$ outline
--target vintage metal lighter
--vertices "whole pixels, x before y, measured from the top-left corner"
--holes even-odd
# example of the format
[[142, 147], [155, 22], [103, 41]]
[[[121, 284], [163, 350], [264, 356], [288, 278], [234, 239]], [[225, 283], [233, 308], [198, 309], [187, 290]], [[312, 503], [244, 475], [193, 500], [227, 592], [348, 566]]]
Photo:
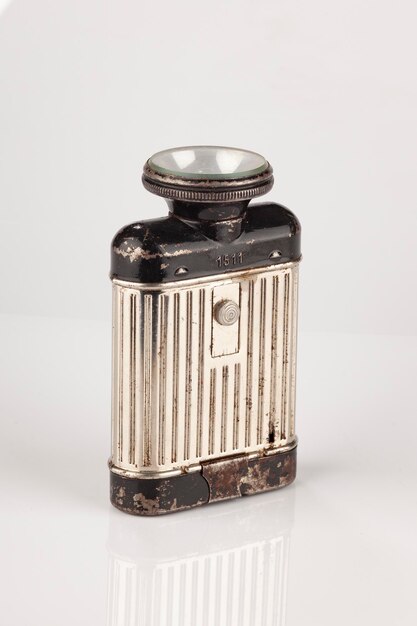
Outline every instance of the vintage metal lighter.
[[269, 191], [273, 184], [272, 168], [261, 155], [245, 150], [212, 146], [195, 146], [166, 150], [151, 157], [144, 166], [143, 183], [148, 190], [167, 199], [170, 212], [166, 217], [129, 224], [116, 234], [111, 249], [111, 277], [113, 285], [113, 382], [111, 478], [111, 502], [121, 510], [138, 515], [157, 515], [289, 485], [296, 473], [295, 396], [298, 270], [300, 258], [300, 225], [293, 212], [273, 202], [250, 204], [250, 200]]

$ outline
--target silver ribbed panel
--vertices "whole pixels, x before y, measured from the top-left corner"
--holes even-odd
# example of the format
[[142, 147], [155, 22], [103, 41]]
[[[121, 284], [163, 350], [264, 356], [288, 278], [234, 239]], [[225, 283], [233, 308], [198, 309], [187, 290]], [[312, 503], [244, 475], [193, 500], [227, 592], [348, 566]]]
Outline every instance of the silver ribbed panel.
[[107, 620], [107, 626], [171, 626], [222, 625], [250, 626], [261, 624], [265, 626], [284, 626], [285, 619], [289, 543], [289, 535], [285, 534], [279, 537], [230, 549], [152, 564], [148, 567], [113, 555], [109, 565], [109, 586]]
[[[270, 268], [160, 286], [137, 285], [115, 281], [113, 287], [113, 436], [112, 465], [128, 471], [156, 472], [174, 470], [209, 458], [257, 450], [266, 446], [279, 447], [291, 444], [295, 439], [294, 427], [298, 264], [294, 263]], [[217, 322], [213, 320], [213, 292], [230, 289], [234, 297], [239, 292], [241, 314], [238, 324], [230, 327], [230, 332], [238, 333], [238, 352], [213, 357], [211, 349]]]

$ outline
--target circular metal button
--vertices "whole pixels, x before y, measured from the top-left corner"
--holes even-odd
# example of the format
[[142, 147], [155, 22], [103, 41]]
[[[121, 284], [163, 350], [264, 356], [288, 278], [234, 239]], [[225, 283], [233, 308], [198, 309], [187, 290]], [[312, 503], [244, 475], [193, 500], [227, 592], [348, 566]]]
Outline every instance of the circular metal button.
[[215, 307], [215, 318], [218, 323], [222, 325], [229, 326], [234, 324], [239, 318], [240, 314], [240, 310], [238, 305], [234, 302], [230, 300], [221, 300]]

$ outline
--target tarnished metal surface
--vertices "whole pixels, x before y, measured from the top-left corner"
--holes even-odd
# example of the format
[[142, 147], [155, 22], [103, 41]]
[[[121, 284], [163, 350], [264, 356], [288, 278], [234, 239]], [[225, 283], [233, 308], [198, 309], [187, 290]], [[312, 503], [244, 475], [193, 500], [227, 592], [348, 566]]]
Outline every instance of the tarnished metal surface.
[[[296, 442], [294, 425], [298, 262], [269, 267], [159, 285], [149, 285], [113, 281], [113, 397], [112, 420], [113, 439], [111, 463], [119, 472], [144, 477], [162, 472], [181, 472], [210, 459], [271, 449], [278, 449]], [[223, 327], [215, 320], [213, 294], [219, 289], [231, 294], [233, 301], [240, 300], [240, 318], [233, 326]], [[237, 334], [237, 352], [218, 355], [217, 349], [213, 354], [213, 328]]]
[[124, 476], [111, 472], [111, 501], [114, 506], [125, 512], [137, 515], [154, 516], [182, 510], [201, 505], [258, 493], [287, 486], [296, 478], [296, 447], [286, 452], [277, 452], [265, 455], [239, 455], [214, 461], [203, 462], [201, 470], [170, 477], [148, 479]]
[[233, 458], [228, 458], [202, 463], [202, 474], [209, 484], [210, 498], [211, 502], [239, 497], [241, 494], [240, 486], [242, 481], [248, 470], [248, 459], [247, 454]]
[[202, 473], [209, 485], [210, 494], [209, 498], [210, 502], [214, 502], [274, 489], [288, 485], [295, 479], [296, 471], [296, 450], [294, 449], [286, 453], [275, 454], [262, 457], [251, 458], [246, 455], [233, 458], [221, 459], [217, 461], [210, 461], [202, 463]]

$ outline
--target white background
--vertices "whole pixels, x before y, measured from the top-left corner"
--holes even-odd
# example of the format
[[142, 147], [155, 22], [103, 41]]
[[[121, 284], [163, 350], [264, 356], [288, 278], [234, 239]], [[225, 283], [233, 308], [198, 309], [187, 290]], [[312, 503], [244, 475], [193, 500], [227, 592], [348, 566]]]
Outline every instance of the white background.
[[415, 28], [417, 13], [415, 2], [359, 1], [230, 0], [158, 2], [83, 0], [14, 0], [0, 18], [1, 115], [0, 120], [0, 200], [2, 227], [2, 312], [100, 319], [109, 318], [109, 241], [124, 223], [165, 213], [165, 204], [141, 188], [139, 173], [144, 161], [157, 150], [177, 145], [206, 143], [246, 147], [264, 154], [276, 170], [276, 186], [270, 196], [295, 211], [305, 228], [301, 328], [307, 330], [415, 334], [417, 310], [416, 289], [412, 289], [416, 259], [416, 183], [417, 101]]
[[[135, 624], [252, 625], [415, 624], [417, 617], [415, 586], [417, 550], [415, 351], [416, 347], [416, 167], [416, 3], [380, 1], [187, 0], [151, 2], [88, 0], [16, 0], [0, 3], [0, 211], [1, 239], [0, 576], [1, 614], [7, 624], [131, 626]], [[304, 259], [301, 272], [298, 406], [299, 478], [289, 490], [158, 520], [136, 520], [112, 510], [107, 500], [110, 387], [110, 320], [109, 243], [115, 231], [128, 222], [164, 214], [166, 205], [140, 187], [140, 169], [148, 156], [165, 147], [198, 143], [233, 145], [262, 152], [275, 168], [276, 185], [269, 197], [290, 207], [302, 221]], [[235, 555], [255, 549], [270, 551], [278, 541], [286, 548], [275, 584], [270, 569], [251, 569], [258, 588], [236, 574], [233, 583], [247, 601], [244, 623], [238, 616], [238, 602], [212, 565], [212, 585], [223, 594], [205, 589], [211, 607], [194, 622], [185, 607], [167, 605], [162, 592], [152, 591], [151, 583], [167, 565]], [[144, 594], [163, 604], [161, 615], [129, 612], [131, 594], [142, 608]], [[140, 581], [129, 592], [113, 571], [126, 568]], [[277, 598], [274, 608], [257, 611], [270, 597]], [[192, 581], [186, 578], [186, 594], [193, 594]]]

